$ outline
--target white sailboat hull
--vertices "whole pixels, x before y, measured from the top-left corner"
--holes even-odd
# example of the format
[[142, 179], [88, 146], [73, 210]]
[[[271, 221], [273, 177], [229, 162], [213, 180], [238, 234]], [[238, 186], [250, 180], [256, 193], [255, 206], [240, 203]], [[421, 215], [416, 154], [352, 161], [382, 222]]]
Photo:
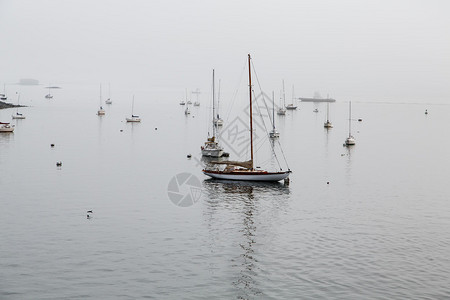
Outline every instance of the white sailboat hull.
[[213, 178], [226, 180], [249, 181], [271, 181], [273, 182], [282, 180], [288, 177], [290, 173], [289, 171], [283, 172], [261, 172], [257, 171], [239, 172], [231, 172], [227, 173], [223, 172], [202, 170], [204, 174]]
[[8, 126], [4, 127], [0, 127], [0, 132], [13, 132], [15, 128], [14, 126]]
[[142, 119], [133, 117], [131, 118], [126, 118], [126, 121], [129, 122], [141, 122], [141, 120]]
[[269, 137], [272, 138], [278, 138], [280, 135], [281, 134], [277, 131], [275, 130], [271, 130], [273, 131], [269, 132]]
[[325, 128], [332, 128], [333, 126], [331, 122], [325, 122], [324, 125]]
[[355, 139], [353, 137], [349, 137], [345, 140], [345, 144], [348, 146], [351, 145], [355, 145]]
[[26, 117], [22, 115], [12, 115], [12, 119], [25, 119]]

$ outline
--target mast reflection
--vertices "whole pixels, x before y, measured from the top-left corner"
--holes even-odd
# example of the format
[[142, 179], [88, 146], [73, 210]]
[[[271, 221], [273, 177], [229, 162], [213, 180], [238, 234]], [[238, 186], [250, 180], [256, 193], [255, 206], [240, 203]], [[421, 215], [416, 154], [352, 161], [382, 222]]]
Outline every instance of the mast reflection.
[[[289, 188], [278, 182], [273, 183], [243, 182], [208, 179], [203, 181], [204, 190], [207, 198], [205, 215], [211, 235], [211, 251], [225, 251], [227, 263], [231, 263], [231, 281], [236, 290], [238, 299], [246, 299], [263, 295], [258, 285], [257, 277], [261, 270], [257, 255], [254, 250], [260, 245], [268, 243], [264, 239], [268, 236], [271, 226], [262, 226], [260, 219], [265, 211], [285, 206], [286, 195], [289, 195]], [[231, 249], [227, 252], [227, 244]], [[278, 203], [273, 206], [272, 202]], [[264, 201], [269, 199], [270, 203]]]

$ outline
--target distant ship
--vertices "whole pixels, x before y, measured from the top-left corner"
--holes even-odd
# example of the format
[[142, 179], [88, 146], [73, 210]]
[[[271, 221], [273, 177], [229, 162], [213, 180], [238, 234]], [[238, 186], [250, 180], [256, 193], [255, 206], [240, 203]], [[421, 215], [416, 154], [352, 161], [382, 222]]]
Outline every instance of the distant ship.
[[316, 91], [313, 98], [305, 98], [301, 97], [297, 99], [299, 99], [303, 102], [335, 102], [336, 100], [327, 96], [327, 98], [322, 98], [320, 94], [317, 92]]

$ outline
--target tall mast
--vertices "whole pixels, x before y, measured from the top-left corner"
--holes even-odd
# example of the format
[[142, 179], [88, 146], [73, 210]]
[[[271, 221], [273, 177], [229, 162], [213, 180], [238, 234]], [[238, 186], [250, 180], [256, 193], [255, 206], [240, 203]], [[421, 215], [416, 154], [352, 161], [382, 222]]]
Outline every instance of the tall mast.
[[[100, 107], [102, 104], [102, 87], [100, 83], [100, 100], [99, 98], [100, 102]], [[50, 86], [49, 88], [49, 95], [50, 93]]]
[[351, 135], [351, 100], [349, 103], [349, 138]]
[[275, 112], [274, 107], [274, 91], [272, 91], [273, 108], [273, 132], [275, 132], [275, 123], [274, 110]]
[[132, 118], [134, 114], [134, 96], [133, 94], [132, 103]]
[[221, 80], [219, 79], [218, 95], [218, 102], [217, 113], [217, 117], [218, 121], [220, 117], [219, 114], [219, 110], [220, 106], [219, 108], [220, 102], [220, 92]]
[[327, 101], [327, 123], [329, 120], [329, 104]]
[[283, 107], [287, 106], [285, 104], [285, 91], [284, 78], [282, 82], [283, 84]]
[[292, 87], [292, 105], [293, 107], [294, 99], [294, 84]]
[[215, 71], [213, 68], [213, 78], [212, 95], [213, 113], [212, 112], [213, 118], [212, 117], [213, 126], [213, 137], [215, 137], [215, 125], [216, 125], [214, 121], [215, 121]]
[[249, 91], [250, 109], [250, 135], [251, 153], [251, 170], [253, 170], [253, 135], [252, 116], [252, 93], [251, 74], [251, 58], [249, 53], [248, 55], [248, 59], [249, 77]]

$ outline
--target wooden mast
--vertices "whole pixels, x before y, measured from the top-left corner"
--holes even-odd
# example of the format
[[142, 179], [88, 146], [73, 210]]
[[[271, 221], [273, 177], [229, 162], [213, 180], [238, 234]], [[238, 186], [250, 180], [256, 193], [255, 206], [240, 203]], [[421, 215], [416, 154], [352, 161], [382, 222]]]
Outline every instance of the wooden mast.
[[250, 135], [251, 153], [251, 170], [253, 170], [253, 135], [252, 116], [252, 93], [251, 74], [251, 64], [250, 60], [251, 60], [250, 54], [248, 54], [248, 59], [249, 77], [249, 90], [250, 108]]

